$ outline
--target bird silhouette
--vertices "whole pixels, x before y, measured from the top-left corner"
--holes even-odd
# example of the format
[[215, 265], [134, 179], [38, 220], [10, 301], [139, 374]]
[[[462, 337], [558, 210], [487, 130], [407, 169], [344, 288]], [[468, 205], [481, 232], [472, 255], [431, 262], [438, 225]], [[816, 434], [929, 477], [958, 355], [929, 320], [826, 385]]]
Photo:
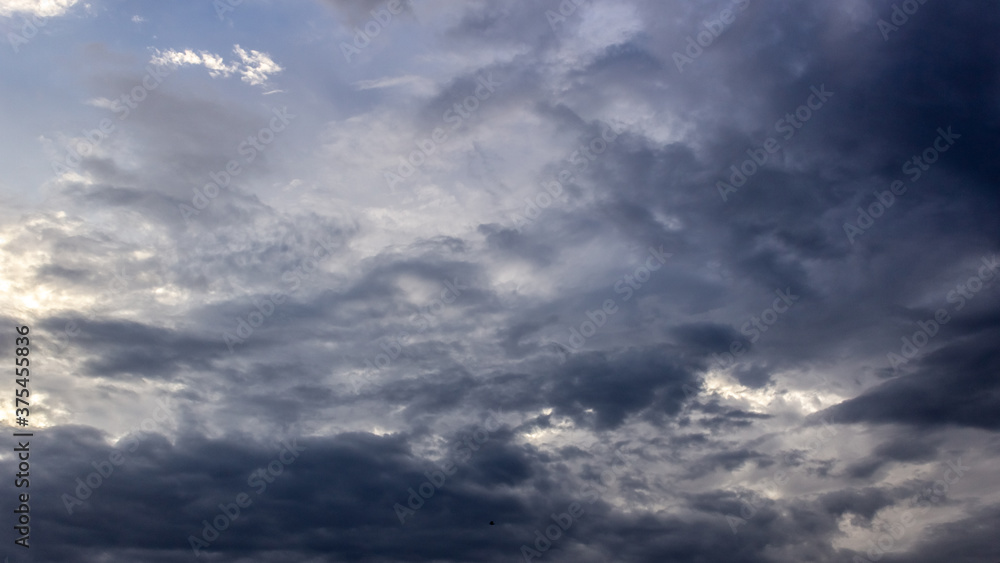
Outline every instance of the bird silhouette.
[[489, 521], [491, 522], [488, 524], [492, 525], [495, 525], [493, 521]]

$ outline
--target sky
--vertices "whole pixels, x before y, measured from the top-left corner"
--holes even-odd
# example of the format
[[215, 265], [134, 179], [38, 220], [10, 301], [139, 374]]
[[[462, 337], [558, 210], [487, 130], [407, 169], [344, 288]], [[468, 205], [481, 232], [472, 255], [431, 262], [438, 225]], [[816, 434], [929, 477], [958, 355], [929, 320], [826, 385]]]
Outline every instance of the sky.
[[17, 370], [0, 397], [5, 433], [0, 454], [4, 562], [363, 562], [994, 563], [1000, 560], [1000, 434], [1000, 196], [1000, 36], [1000, 6], [965, 0], [697, 0], [202, 0], [0, 0], [0, 285], [4, 356]]

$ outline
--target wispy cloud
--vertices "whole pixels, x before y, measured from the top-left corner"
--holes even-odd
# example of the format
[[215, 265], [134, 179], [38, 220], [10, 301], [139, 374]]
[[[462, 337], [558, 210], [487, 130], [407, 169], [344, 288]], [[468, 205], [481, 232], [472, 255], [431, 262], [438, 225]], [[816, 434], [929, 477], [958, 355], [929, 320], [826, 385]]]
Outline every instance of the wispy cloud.
[[282, 72], [283, 68], [271, 59], [267, 53], [254, 50], [245, 50], [238, 45], [234, 45], [233, 51], [239, 59], [226, 63], [222, 56], [206, 51], [195, 51], [188, 49], [181, 51], [170, 49], [164, 51], [154, 50], [155, 54], [151, 59], [154, 64], [176, 66], [204, 66], [213, 78], [225, 78], [235, 74], [239, 75], [242, 81], [255, 86], [265, 85], [271, 76]]
[[0, 0], [0, 15], [7, 16], [14, 14], [25, 14], [34, 15], [42, 17], [50, 17], [62, 15], [79, 2], [79, 0]]

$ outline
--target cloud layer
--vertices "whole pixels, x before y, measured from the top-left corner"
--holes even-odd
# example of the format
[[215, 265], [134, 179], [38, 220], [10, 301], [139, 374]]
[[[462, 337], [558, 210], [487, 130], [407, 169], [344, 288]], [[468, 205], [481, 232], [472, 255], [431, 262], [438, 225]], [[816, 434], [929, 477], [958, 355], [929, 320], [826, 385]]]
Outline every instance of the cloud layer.
[[[997, 152], [997, 11], [975, 2], [695, 2], [678, 5], [643, 0], [527, 3], [514, 1], [324, 2], [177, 4], [170, 9], [90, 2], [86, 21], [63, 16], [72, 3], [0, 3], [8, 29], [21, 34], [21, 13], [52, 17], [42, 33], [17, 40], [4, 89], [9, 138], [0, 142], [10, 175], [1, 181], [0, 266], [6, 326], [31, 330], [31, 549], [8, 548], [12, 561], [498, 561], [989, 562], [1000, 557], [991, 533], [1000, 519], [995, 473], [1000, 429]], [[19, 460], [5, 448], [0, 471], [14, 476]], [[10, 547], [19, 534], [8, 524], [3, 537]]]

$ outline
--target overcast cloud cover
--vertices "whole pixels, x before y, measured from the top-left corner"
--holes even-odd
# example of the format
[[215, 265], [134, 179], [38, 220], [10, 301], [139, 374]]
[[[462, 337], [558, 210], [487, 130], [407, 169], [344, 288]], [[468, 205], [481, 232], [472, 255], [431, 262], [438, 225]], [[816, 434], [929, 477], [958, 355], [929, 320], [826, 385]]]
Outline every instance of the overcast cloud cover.
[[[15, 326], [30, 326], [30, 426], [17, 426], [13, 391], [1, 394], [7, 438], [0, 448], [3, 549], [8, 561], [303, 562], [987, 562], [1000, 561], [998, 466], [1000, 459], [1000, 228], [997, 181], [1000, 176], [1000, 6], [969, 0], [707, 1], [601, 0], [176, 0], [1, 0], [0, 272], [5, 360], [13, 365]], [[30, 488], [15, 488], [18, 431], [30, 431]], [[30, 549], [16, 545], [16, 495], [30, 492]]]

